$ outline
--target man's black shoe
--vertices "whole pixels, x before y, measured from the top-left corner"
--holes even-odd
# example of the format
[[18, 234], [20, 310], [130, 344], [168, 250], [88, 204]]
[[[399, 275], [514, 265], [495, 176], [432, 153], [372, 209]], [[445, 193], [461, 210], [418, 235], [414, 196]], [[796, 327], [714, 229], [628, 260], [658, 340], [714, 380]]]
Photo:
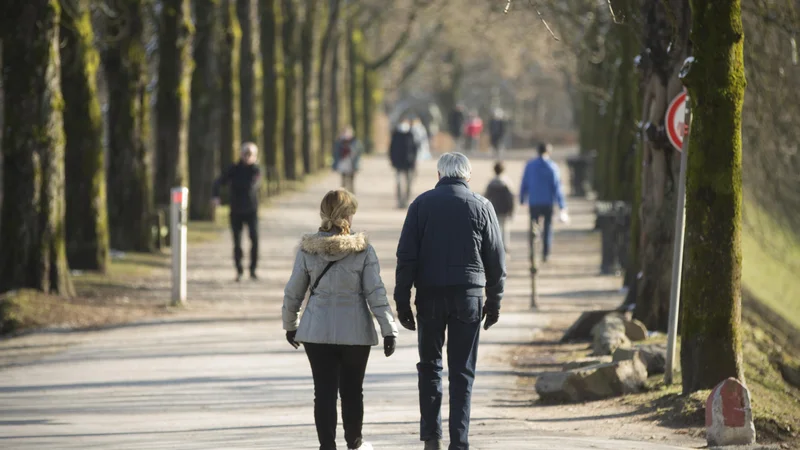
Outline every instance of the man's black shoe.
[[439, 439], [433, 439], [425, 442], [425, 445], [424, 450], [443, 450], [444, 448], [442, 441]]
[[250, 279], [254, 281], [258, 280], [258, 277], [254, 271], [251, 271], [250, 274]]

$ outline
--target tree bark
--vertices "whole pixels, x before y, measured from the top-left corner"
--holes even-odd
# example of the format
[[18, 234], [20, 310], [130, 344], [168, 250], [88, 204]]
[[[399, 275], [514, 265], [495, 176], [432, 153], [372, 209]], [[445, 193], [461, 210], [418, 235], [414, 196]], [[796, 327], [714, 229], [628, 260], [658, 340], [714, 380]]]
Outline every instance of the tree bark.
[[237, 15], [241, 30], [240, 63], [239, 75], [241, 111], [240, 116], [240, 134], [243, 142], [252, 142], [263, 148], [262, 135], [261, 105], [259, 92], [261, 83], [260, 74], [257, 69], [258, 59], [258, 40], [255, 31], [257, 24], [254, 14], [254, 0], [237, 0]]
[[65, 175], [65, 199], [66, 203], [65, 226], [67, 241], [67, 255], [71, 269], [105, 271], [109, 260], [108, 216], [106, 202], [105, 159], [103, 143], [103, 123], [97, 95], [96, 78], [99, 56], [94, 47], [94, 35], [92, 27], [88, 0], [61, 0], [66, 13], [62, 17], [60, 32], [61, 84], [70, 87], [64, 91]]
[[238, 149], [241, 145], [240, 124], [240, 106], [239, 63], [241, 36], [241, 31], [236, 11], [235, 0], [222, 0], [220, 6], [222, 18], [223, 33], [219, 56], [221, 77], [222, 81], [221, 102], [222, 110], [219, 147], [221, 168], [226, 168], [238, 159]]
[[114, 36], [103, 53], [103, 62], [108, 88], [108, 170], [110, 174], [107, 181], [111, 248], [127, 251], [152, 251], [154, 246], [152, 230], [153, 198], [152, 192], [150, 122], [150, 104], [148, 90], [148, 70], [143, 20], [146, 13], [144, 0], [126, 0], [118, 3], [120, 20], [110, 21], [107, 36]]
[[0, 222], [0, 292], [23, 288], [30, 288], [66, 296], [74, 295], [67, 262], [64, 226], [64, 143], [62, 113], [63, 103], [59, 81], [59, 21], [60, 9], [57, 0], [7, 0], [3, 6], [3, 15], [0, 19], [0, 36], [2, 40], [4, 101], [3, 110], [14, 112], [5, 117], [2, 146], [3, 156], [3, 187], [4, 197]]
[[741, 270], [742, 144], [741, 140], [742, 110], [746, 85], [743, 54], [744, 34], [741, 15], [741, 0], [710, 1], [706, 0], [691, 0], [693, 17], [691, 37], [695, 61], [685, 79], [690, 95], [693, 115], [688, 154], [686, 205], [686, 249], [682, 299], [682, 339], [681, 354], [683, 391], [687, 393], [711, 388], [729, 376], [744, 381], [740, 328], [741, 316]]
[[645, 126], [641, 172], [641, 208], [638, 212], [641, 218], [640, 261], [642, 277], [638, 282], [634, 317], [640, 320], [651, 330], [666, 331], [668, 323], [677, 185], [680, 163], [680, 153], [673, 148], [665, 136], [664, 120], [669, 102], [682, 91], [682, 85], [678, 77], [682, 63], [688, 55], [688, 35], [690, 15], [688, 0], [669, 0], [669, 11], [662, 2], [644, 2], [643, 18], [645, 25], [642, 59], [642, 122]]
[[341, 69], [341, 33], [336, 33], [334, 36], [331, 49], [331, 54], [332, 58], [331, 65], [330, 87], [329, 91], [330, 123], [331, 136], [334, 140], [341, 127], [340, 118], [341, 116], [340, 111], [342, 107], [342, 103], [340, 100], [341, 91], [340, 86], [341, 79], [340, 75]]
[[191, 56], [191, 49], [194, 27], [191, 21], [190, 0], [163, 0], [159, 31], [159, 57], [157, 101], [156, 105], [157, 123], [155, 194], [155, 202], [159, 205], [168, 205], [170, 201], [170, 190], [174, 187], [187, 185], [188, 124], [192, 61]]
[[317, 169], [317, 154], [314, 150], [314, 143], [313, 136], [315, 127], [314, 114], [314, 106], [312, 97], [312, 83], [314, 75], [314, 61], [315, 53], [314, 49], [315, 37], [314, 29], [316, 25], [315, 20], [316, 16], [317, 0], [305, 0], [304, 19], [300, 35], [301, 83], [301, 152], [303, 160], [303, 170], [306, 175], [310, 174]]
[[281, 81], [279, 76], [281, 47], [279, 38], [280, 30], [278, 17], [280, 13], [279, 0], [260, 0], [260, 35], [263, 75], [263, 112], [264, 152], [268, 180], [275, 183], [279, 183], [283, 176], [283, 161], [281, 149], [280, 131], [281, 117]]
[[363, 78], [361, 85], [362, 103], [362, 120], [364, 129], [363, 140], [366, 154], [374, 152], [374, 143], [373, 128], [375, 116], [375, 112], [379, 103], [379, 95], [380, 91], [379, 82], [379, 76], [377, 70], [364, 67], [362, 72]]
[[337, 129], [331, 129], [331, 121], [327, 114], [332, 114], [333, 104], [329, 101], [330, 97], [326, 96], [328, 84], [328, 74], [332, 75], [333, 67], [328, 71], [328, 61], [336, 49], [332, 44], [339, 25], [339, 18], [341, 7], [341, 0], [329, 0], [327, 24], [320, 43], [320, 63], [317, 78], [317, 100], [319, 128], [320, 168], [324, 167], [327, 163], [328, 150], [332, 148], [332, 144], [338, 131]]
[[283, 137], [284, 175], [287, 180], [297, 180], [299, 175], [297, 169], [296, 113], [297, 109], [296, 87], [297, 81], [297, 18], [298, 14], [296, 0], [282, 0], [282, 18], [283, 74], [284, 83], [283, 88], [284, 92], [283, 119]]
[[195, 65], [191, 83], [191, 108], [189, 122], [189, 184], [191, 196], [189, 207], [190, 219], [195, 220], [210, 220], [214, 217], [210, 201], [213, 182], [219, 171], [220, 154], [218, 147], [221, 141], [221, 87], [222, 83], [219, 60], [219, 45], [222, 39], [220, 8], [215, 0], [194, 0], [194, 16], [197, 17], [195, 41], [193, 50]]
[[347, 62], [348, 70], [348, 100], [351, 126], [353, 127], [355, 136], [362, 140], [366, 139], [365, 132], [365, 126], [363, 120], [363, 97], [362, 93], [363, 77], [363, 64], [361, 61], [363, 42], [363, 35], [361, 31], [354, 27], [351, 20], [348, 29], [348, 58]]

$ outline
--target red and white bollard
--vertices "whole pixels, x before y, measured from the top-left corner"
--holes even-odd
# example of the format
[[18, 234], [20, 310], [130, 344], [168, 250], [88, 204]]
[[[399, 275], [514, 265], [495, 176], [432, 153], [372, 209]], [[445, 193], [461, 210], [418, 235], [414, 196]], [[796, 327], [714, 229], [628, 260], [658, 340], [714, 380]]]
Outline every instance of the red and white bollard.
[[728, 378], [716, 386], [712, 391], [706, 402], [706, 415], [707, 441], [709, 446], [747, 445], [754, 444], [756, 440], [756, 434], [752, 414], [749, 391], [744, 385], [734, 378]]

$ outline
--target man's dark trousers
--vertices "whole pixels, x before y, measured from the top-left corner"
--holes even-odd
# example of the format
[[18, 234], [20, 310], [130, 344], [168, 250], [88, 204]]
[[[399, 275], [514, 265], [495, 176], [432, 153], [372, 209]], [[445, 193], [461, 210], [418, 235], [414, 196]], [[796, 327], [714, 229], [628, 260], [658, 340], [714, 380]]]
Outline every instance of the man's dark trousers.
[[443, 361], [442, 350], [447, 332], [450, 410], [449, 424], [450, 432], [450, 450], [467, 450], [470, 418], [471, 394], [475, 375], [482, 306], [481, 288], [476, 289], [456, 288], [440, 288], [427, 290], [418, 289], [416, 302], [418, 327], [418, 343], [420, 362], [417, 366], [418, 371], [421, 420], [420, 436], [422, 441], [442, 438], [441, 406], [443, 394], [442, 379]]
[[241, 244], [243, 227], [247, 225], [251, 244], [250, 261], [250, 269], [251, 273], [255, 272], [258, 261], [258, 213], [257, 211], [245, 213], [230, 213], [230, 221], [234, 242], [234, 259], [237, 271], [241, 275], [243, 272], [242, 258], [243, 260], [243, 252]]
[[[543, 219], [543, 234], [542, 238], [543, 244], [543, 259], [547, 260], [550, 253], [552, 238], [552, 227], [553, 205], [530, 205], [529, 210], [531, 219], [531, 223], [530, 227], [532, 228], [534, 223], [539, 224], [541, 219]], [[529, 249], [532, 251], [533, 230], [531, 228], [529, 235]], [[529, 255], [532, 257], [535, 255]]]

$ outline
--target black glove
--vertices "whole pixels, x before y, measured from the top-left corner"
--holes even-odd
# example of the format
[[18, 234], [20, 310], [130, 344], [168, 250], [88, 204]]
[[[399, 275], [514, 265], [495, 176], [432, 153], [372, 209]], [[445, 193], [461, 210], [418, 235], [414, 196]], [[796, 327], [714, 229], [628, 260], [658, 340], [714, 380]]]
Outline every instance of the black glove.
[[413, 312], [410, 308], [409, 310], [398, 311], [398, 317], [400, 322], [403, 327], [411, 331], [416, 331], [416, 325]]
[[300, 345], [295, 339], [297, 333], [296, 329], [292, 331], [287, 331], [286, 334], [286, 338], [290, 345], [292, 345], [295, 349], [299, 348]]
[[390, 357], [395, 351], [396, 347], [396, 340], [395, 336], [385, 336], [384, 339], [384, 352], [386, 357]]
[[484, 330], [488, 330], [492, 326], [498, 322], [499, 318], [499, 307], [489, 304], [484, 305], [482, 319], [485, 319], [484, 326]]

